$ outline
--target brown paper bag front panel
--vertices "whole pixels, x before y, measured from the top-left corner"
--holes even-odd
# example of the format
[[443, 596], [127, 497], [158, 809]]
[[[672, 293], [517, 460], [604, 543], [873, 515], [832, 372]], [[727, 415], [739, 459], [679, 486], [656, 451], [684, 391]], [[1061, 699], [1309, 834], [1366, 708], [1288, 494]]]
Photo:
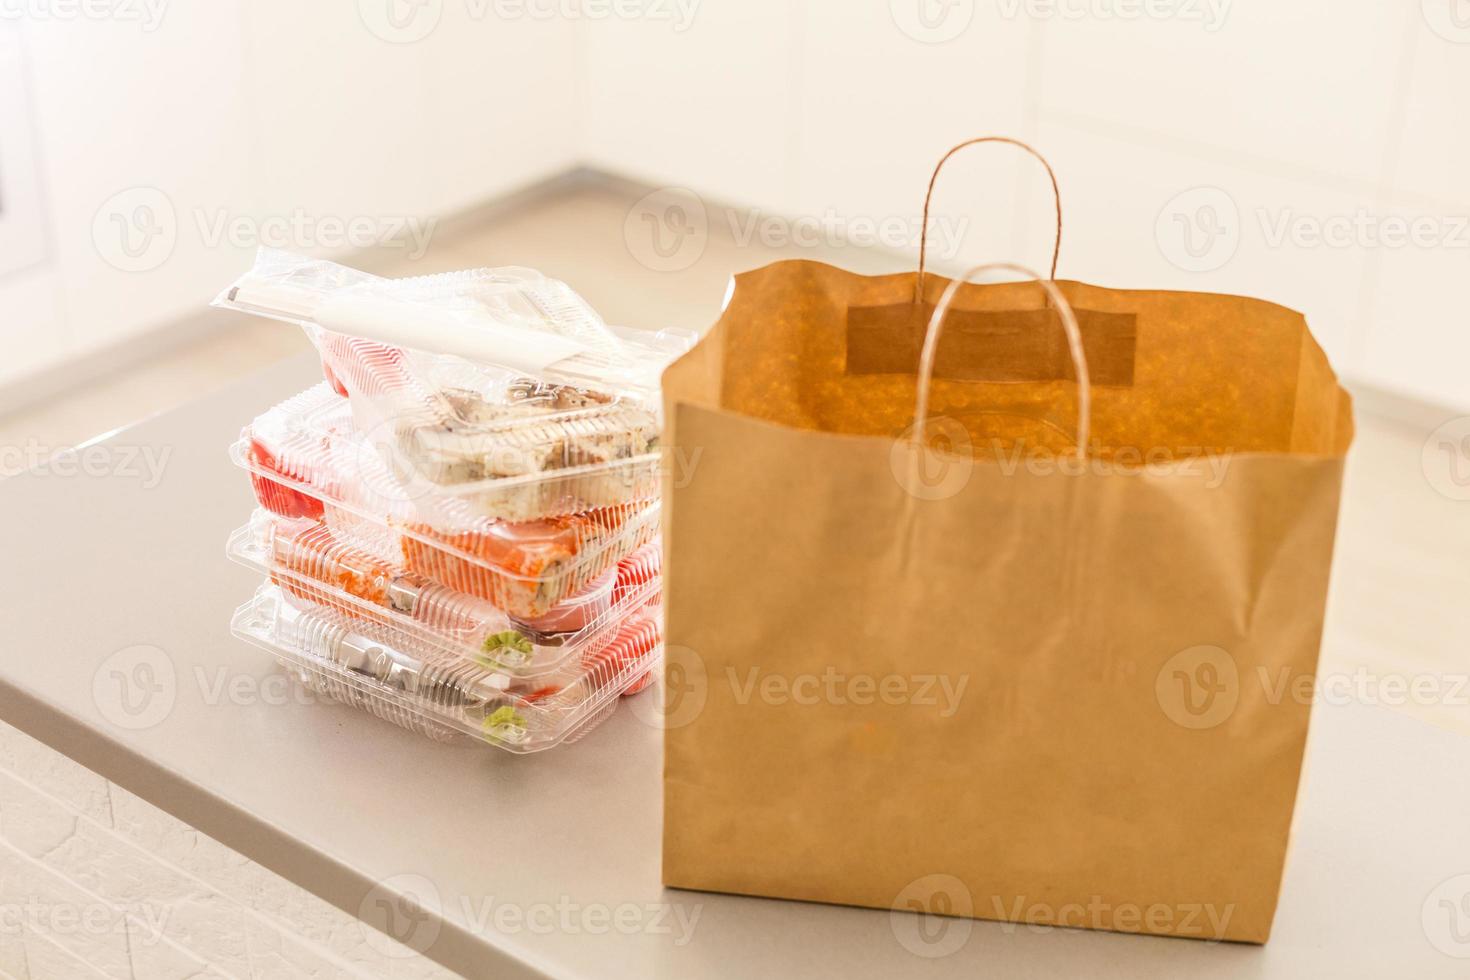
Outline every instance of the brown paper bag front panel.
[[[674, 886], [888, 907], [907, 884], [928, 873], [951, 873], [967, 884], [977, 917], [1002, 918], [1015, 903], [1198, 904], [1229, 910], [1225, 938], [1264, 941], [1274, 910], [1307, 725], [1306, 705], [1270, 697], [1278, 679], [1314, 672], [1340, 479], [1340, 462], [1272, 456], [1236, 458], [1221, 486], [1178, 476], [1000, 474], [993, 463], [979, 462], [962, 492], [944, 500], [915, 502], [897, 485], [888, 441], [817, 435], [686, 406], [671, 419], [678, 446], [703, 448], [695, 477], [668, 497], [668, 640], [673, 661], [689, 650], [704, 670], [706, 699], [696, 720], [666, 733], [664, 881]], [[968, 679], [953, 716], [919, 704], [777, 703], [754, 692], [766, 678], [820, 677], [832, 668], [848, 676]], [[1157, 685], [1173, 657], [1202, 644], [1225, 649], [1237, 672], [1234, 711], [1214, 728], [1183, 728], [1162, 705]]]

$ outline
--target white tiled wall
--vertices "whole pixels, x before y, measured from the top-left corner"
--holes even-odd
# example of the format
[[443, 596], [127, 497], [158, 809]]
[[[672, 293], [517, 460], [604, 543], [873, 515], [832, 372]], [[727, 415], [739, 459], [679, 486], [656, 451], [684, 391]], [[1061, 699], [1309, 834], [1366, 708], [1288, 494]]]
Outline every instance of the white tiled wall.
[[[573, 23], [557, 20], [501, 24], [486, 16], [469, 19], [465, 3], [432, 4], [438, 24], [422, 38], [403, 44], [375, 35], [359, 12], [414, 7], [390, 0], [302, 3], [295, 0], [212, 0], [147, 4], [163, 13], [152, 30], [129, 18], [49, 15], [50, 8], [143, 11], [145, 4], [20, 4], [0, 19], [0, 60], [12, 52], [24, 60], [23, 84], [0, 87], [0, 121], [28, 109], [41, 169], [48, 253], [41, 265], [0, 277], [0, 383], [27, 375], [177, 318], [194, 314], [248, 263], [254, 245], [215, 238], [219, 220], [253, 222], [302, 214], [312, 220], [435, 218], [477, 204], [575, 165], [577, 154]], [[141, 269], [119, 269], [115, 253], [121, 233], [141, 248], [143, 226], [163, 231]], [[309, 248], [313, 239], [306, 235], [292, 247]]]
[[[1463, 0], [1149, 0], [703, 0], [692, 28], [681, 35], [640, 23], [585, 24], [590, 118], [584, 152], [594, 164], [654, 182], [682, 184], [719, 201], [819, 216], [831, 208], [849, 218], [917, 214], [931, 165], [948, 146], [972, 134], [1003, 133], [1033, 139], [1056, 165], [1067, 209], [1060, 275], [1115, 285], [1246, 293], [1302, 309], [1345, 376], [1464, 410], [1470, 408], [1470, 309], [1461, 296], [1470, 264], [1470, 140], [1470, 9]], [[938, 210], [970, 221], [955, 263], [1009, 258], [1044, 267], [1051, 242], [1050, 204], [1040, 170], [988, 147], [972, 158], [957, 158], [937, 194]], [[1395, 214], [1433, 221], [1440, 241], [1421, 247], [1383, 244], [1376, 233]], [[1199, 251], [1213, 228], [1218, 253], [1180, 257], [1188, 227]], [[1351, 230], [1340, 244], [1312, 242], [1312, 229], [1343, 226]], [[1220, 194], [1178, 195], [1204, 186]]]
[[718, 191], [734, 199], [779, 207], [791, 201], [794, 163], [791, 86], [799, 58], [793, 6], [786, 0], [696, 3], [690, 23], [651, 18], [619, 18], [581, 23], [585, 74], [585, 152], [599, 164], [623, 175], [656, 184], [689, 184]]
[[[23, 38], [31, 95], [0, 91], [0, 100], [29, 97], [46, 177], [50, 262], [0, 279], [0, 377], [16, 377], [194, 310], [245, 263], [249, 248], [202, 242], [199, 215], [440, 216], [583, 161], [648, 183], [689, 187], [711, 200], [783, 214], [916, 223], [930, 166], [947, 147], [970, 135], [1001, 132], [1035, 140], [1057, 165], [1069, 218], [1060, 275], [1124, 284], [1244, 292], [1303, 308], [1346, 376], [1453, 406], [1470, 407], [1470, 388], [1454, 368], [1470, 356], [1470, 323], [1457, 288], [1470, 264], [1470, 119], [1470, 25], [1463, 0], [719, 0], [628, 0], [601, 17], [562, 15], [572, 5], [511, 6], [455, 0], [414, 6], [391, 0], [304, 4], [290, 0], [221, 0], [168, 5], [156, 31], [114, 20], [0, 19], [0, 54]], [[1004, 258], [1045, 266], [1052, 230], [1045, 182], [1032, 163], [992, 147], [957, 158], [936, 194], [936, 211], [965, 233], [949, 264]], [[136, 187], [161, 191], [177, 228], [172, 252], [159, 268], [127, 273], [108, 263], [92, 231], [114, 194]], [[1267, 232], [1362, 218], [1374, 229], [1392, 213], [1438, 222], [1437, 242], [1388, 247], [1356, 231], [1345, 244], [1275, 243]], [[1197, 237], [1215, 228], [1235, 245], [1222, 262], [1172, 262], [1169, 236], [1193, 224]], [[359, 13], [382, 9], [434, 17], [431, 32], [406, 44], [376, 36]], [[1221, 225], [1217, 197], [1176, 197], [1203, 185], [1224, 191], [1234, 226]]]
[[142, 980], [305, 978], [391, 978], [395, 980], [445, 980], [452, 975], [379, 934], [367, 939], [362, 924], [90, 771], [75, 764], [10, 727], [0, 723], [0, 976], [15, 980], [72, 980], [83, 977]]

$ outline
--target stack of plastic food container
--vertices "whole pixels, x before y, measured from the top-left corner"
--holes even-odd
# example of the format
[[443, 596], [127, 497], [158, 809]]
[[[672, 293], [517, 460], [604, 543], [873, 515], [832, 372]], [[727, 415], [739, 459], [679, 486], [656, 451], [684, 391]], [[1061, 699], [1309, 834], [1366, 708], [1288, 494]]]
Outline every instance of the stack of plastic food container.
[[381, 280], [331, 264], [267, 251], [216, 303], [302, 324], [321, 353], [327, 380], [265, 411], [245, 428], [231, 455], [248, 473], [258, 507], [227, 544], [230, 557], [261, 572], [265, 582], [231, 620], [234, 634], [268, 650], [308, 688], [434, 738], [476, 738], [515, 752], [534, 752], [580, 737], [649, 683], [662, 654], [657, 369], [688, 346], [689, 338], [609, 329], [564, 285], [524, 270], [488, 270], [408, 280]]

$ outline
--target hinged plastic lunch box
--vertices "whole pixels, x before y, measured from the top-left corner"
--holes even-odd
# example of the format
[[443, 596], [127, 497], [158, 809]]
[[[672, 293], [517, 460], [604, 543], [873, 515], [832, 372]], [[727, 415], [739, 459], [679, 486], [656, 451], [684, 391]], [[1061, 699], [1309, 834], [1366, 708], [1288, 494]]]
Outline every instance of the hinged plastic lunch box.
[[262, 508], [228, 540], [227, 553], [234, 560], [263, 573], [291, 599], [335, 610], [361, 621], [384, 637], [391, 630], [407, 649], [439, 657], [461, 657], [513, 678], [537, 678], [581, 664], [609, 643], [621, 620], [659, 598], [661, 553], [657, 541], [644, 546], [617, 563], [585, 589], [534, 620], [513, 617], [483, 599], [457, 591], [343, 541], [330, 526], [307, 518], [281, 517]]
[[[399, 479], [355, 427], [348, 403], [324, 382], [276, 406], [248, 425], [231, 451], [232, 458], [250, 473], [258, 503], [278, 515], [322, 521], [349, 544], [524, 618], [537, 618], [589, 585], [658, 532], [658, 457], [581, 465], [573, 478], [585, 488], [596, 482], [602, 506], [576, 511], [553, 512], [587, 503], [586, 498], [570, 492], [567, 475], [510, 477], [433, 490]], [[511, 520], [486, 513], [486, 482], [499, 486], [493, 493], [500, 499], [518, 495], [514, 511], [524, 519]], [[548, 482], [561, 488], [548, 492], [539, 484]]]
[[315, 259], [262, 248], [254, 267], [217, 297], [215, 305], [298, 323], [318, 348], [329, 383], [349, 401], [353, 420], [396, 478], [425, 492], [443, 488], [469, 512], [510, 521], [593, 509], [656, 494], [661, 370], [691, 347], [695, 336], [683, 331], [650, 332], [610, 326], [568, 285], [526, 268], [485, 269], [391, 280]]
[[517, 753], [535, 752], [579, 738], [614, 711], [620, 696], [638, 687], [659, 661], [662, 651], [658, 605], [648, 605], [624, 618], [607, 644], [584, 656], [579, 668], [561, 680], [532, 687], [515, 685], [504, 675], [457, 656], [435, 656], [405, 649], [373, 634], [372, 624], [324, 607], [300, 608], [278, 586], [267, 583], [232, 617], [231, 630], [237, 636], [270, 652], [309, 689], [359, 708], [402, 727], [442, 741], [465, 736]]

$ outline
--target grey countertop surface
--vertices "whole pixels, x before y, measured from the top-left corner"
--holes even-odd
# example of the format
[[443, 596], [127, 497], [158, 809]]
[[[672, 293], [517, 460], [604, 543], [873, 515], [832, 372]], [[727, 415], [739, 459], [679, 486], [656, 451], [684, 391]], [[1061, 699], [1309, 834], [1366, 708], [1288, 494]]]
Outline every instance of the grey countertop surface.
[[1465, 977], [1470, 964], [1470, 740], [1380, 707], [1325, 703], [1317, 709], [1275, 936], [1265, 948], [954, 920], [931, 923], [944, 942], [916, 949], [911, 915], [662, 889], [660, 882], [660, 735], [625, 707], [582, 742], [523, 758], [476, 745], [442, 746], [342, 706], [311, 704], [282, 680], [266, 654], [231, 637], [227, 620], [258, 584], [258, 577], [224, 559], [224, 542], [253, 506], [247, 479], [229, 463], [225, 449], [249, 418], [319, 377], [313, 360], [299, 358], [202, 401], [112, 435], [67, 464], [0, 483], [6, 555], [0, 622], [0, 717], [353, 915], [384, 916], [393, 933], [431, 958], [468, 976], [656, 977], [802, 975], [895, 977], [921, 974], [1020, 977]]

